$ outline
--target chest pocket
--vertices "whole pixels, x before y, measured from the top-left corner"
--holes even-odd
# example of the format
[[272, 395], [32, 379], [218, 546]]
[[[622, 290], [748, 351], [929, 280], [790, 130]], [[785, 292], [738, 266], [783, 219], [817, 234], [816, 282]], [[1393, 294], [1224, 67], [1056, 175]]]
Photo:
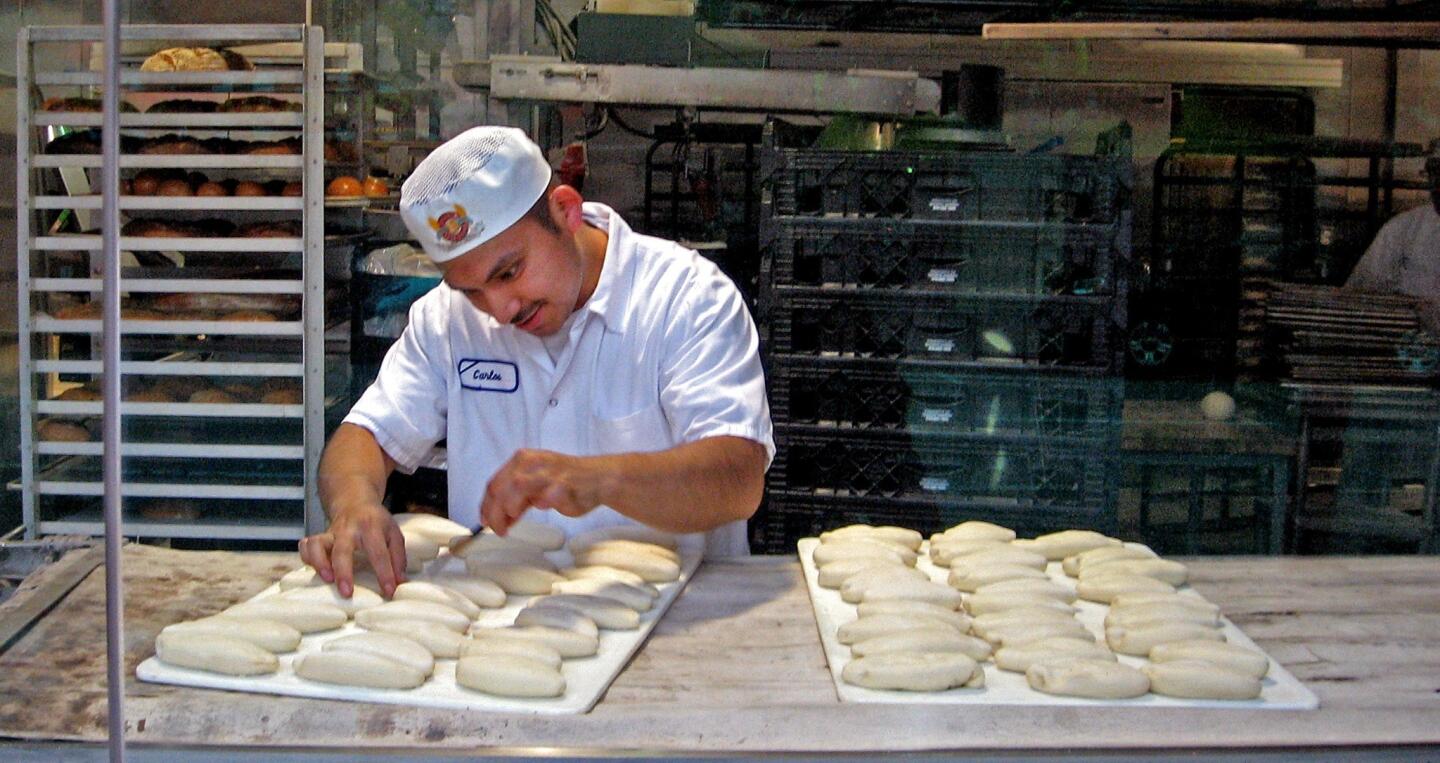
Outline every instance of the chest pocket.
[[595, 454], [599, 455], [628, 452], [648, 452], [666, 449], [673, 445], [669, 427], [661, 407], [658, 403], [619, 418], [595, 417], [592, 422], [592, 438]]

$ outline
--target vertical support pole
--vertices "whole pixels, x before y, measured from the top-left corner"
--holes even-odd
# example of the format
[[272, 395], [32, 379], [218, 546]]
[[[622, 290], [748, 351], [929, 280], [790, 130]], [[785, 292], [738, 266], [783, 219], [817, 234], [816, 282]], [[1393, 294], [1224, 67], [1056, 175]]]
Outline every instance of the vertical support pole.
[[37, 514], [38, 492], [36, 485], [38, 466], [36, 454], [35, 378], [32, 372], [34, 344], [31, 313], [34, 307], [30, 293], [31, 241], [32, 210], [34, 186], [31, 176], [31, 156], [36, 145], [31, 120], [31, 44], [29, 27], [22, 27], [17, 37], [16, 140], [16, 187], [19, 198], [17, 205], [16, 235], [18, 305], [18, 348], [19, 378], [18, 392], [22, 414], [20, 426], [22, 501], [22, 518], [27, 541], [37, 538], [39, 518]]
[[318, 498], [317, 473], [325, 436], [324, 407], [324, 322], [325, 318], [324, 233], [324, 29], [318, 26], [306, 26], [303, 31], [304, 101], [304, 130], [302, 140], [304, 163], [303, 263], [302, 344], [304, 425], [303, 432], [305, 492], [304, 505], [304, 530], [307, 535], [322, 531], [327, 524]]
[[1291, 475], [1289, 473], [1289, 459], [1285, 457], [1274, 458], [1269, 466], [1272, 483], [1271, 490], [1271, 514], [1269, 528], [1268, 551], [1272, 556], [1284, 554], [1286, 529], [1289, 515], [1289, 488]]
[[119, 0], [102, 0], [104, 68], [102, 99], [102, 294], [102, 326], [103, 472], [104, 492], [107, 661], [107, 681], [110, 760], [119, 762], [125, 759], [124, 720], [124, 649], [122, 559], [121, 430], [121, 388], [120, 365], [121, 341], [119, 219], [118, 203], [120, 130], [119, 122], [120, 82], [120, 41]]
[[[1384, 92], [1385, 100], [1382, 114], [1383, 122], [1383, 140], [1391, 147], [1382, 161], [1381, 172], [1381, 203], [1383, 207], [1383, 215], [1386, 219], [1392, 214], [1394, 186], [1394, 158], [1393, 145], [1396, 139], [1398, 103], [1398, 49], [1392, 46], [1386, 46], [1384, 73], [1385, 77]], [[1387, 7], [1395, 8], [1394, 0], [1388, 0]]]
[[1304, 519], [1307, 510], [1309, 461], [1311, 452], [1310, 441], [1312, 434], [1312, 413], [1307, 402], [1302, 399], [1299, 403], [1300, 427], [1298, 437], [1298, 449], [1296, 455], [1296, 472], [1293, 476], [1294, 491], [1291, 506], [1291, 518], [1287, 523], [1286, 548], [1293, 553], [1298, 550], [1299, 530], [1300, 522]]

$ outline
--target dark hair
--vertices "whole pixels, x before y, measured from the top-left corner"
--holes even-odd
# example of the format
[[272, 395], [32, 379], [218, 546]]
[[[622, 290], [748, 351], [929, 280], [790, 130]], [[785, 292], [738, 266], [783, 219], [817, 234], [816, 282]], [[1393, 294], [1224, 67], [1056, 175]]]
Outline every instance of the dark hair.
[[560, 228], [552, 218], [549, 212], [548, 205], [550, 195], [559, 185], [552, 179], [546, 189], [530, 208], [525, 215], [551, 233], [557, 234], [561, 232]]

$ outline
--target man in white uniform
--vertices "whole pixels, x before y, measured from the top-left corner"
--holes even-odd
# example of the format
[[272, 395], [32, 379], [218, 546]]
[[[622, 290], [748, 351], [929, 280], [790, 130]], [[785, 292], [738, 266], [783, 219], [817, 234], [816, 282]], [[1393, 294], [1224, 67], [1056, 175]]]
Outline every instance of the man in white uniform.
[[1440, 333], [1440, 139], [1430, 143], [1430, 152], [1425, 168], [1430, 190], [1430, 203], [1404, 212], [1394, 217], [1383, 226], [1348, 278], [1344, 288], [1362, 291], [1403, 294], [1421, 299], [1421, 317], [1430, 331]]
[[[1420, 321], [1430, 332], [1440, 334], [1440, 139], [1431, 142], [1425, 168], [1430, 194], [1430, 202], [1397, 215], [1385, 223], [1346, 281], [1345, 288], [1351, 290], [1405, 295], [1418, 298]], [[1356, 421], [1343, 434], [1340, 479], [1336, 489], [1336, 504], [1349, 508], [1388, 505], [1393, 483], [1399, 480], [1423, 479], [1430, 458], [1428, 449], [1414, 447], [1375, 426]]]
[[746, 554], [745, 523], [759, 503], [774, 445], [755, 328], [734, 285], [710, 262], [671, 242], [637, 234], [607, 206], [584, 202], [576, 189], [554, 183], [542, 152], [519, 129], [479, 126], [449, 141], [424, 160], [402, 187], [401, 217], [443, 273], [443, 283], [412, 305], [408, 327], [383, 361], [377, 377], [329, 442], [319, 468], [319, 494], [332, 522], [328, 531], [300, 541], [302, 558], [349, 595], [356, 549], [363, 549], [388, 597], [405, 570], [403, 538], [381, 499], [391, 470], [413, 471], [445, 439], [450, 517], [467, 526], [482, 524], [503, 535], [521, 515], [574, 531], [633, 521], [674, 533], [706, 532], [707, 554]]

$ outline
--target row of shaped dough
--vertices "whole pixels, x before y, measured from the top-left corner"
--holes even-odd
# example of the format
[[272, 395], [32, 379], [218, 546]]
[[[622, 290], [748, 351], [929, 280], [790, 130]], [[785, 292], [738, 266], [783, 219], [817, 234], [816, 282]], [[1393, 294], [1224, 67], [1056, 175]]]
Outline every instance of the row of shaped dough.
[[[556, 697], [566, 692], [561, 660], [597, 654], [602, 630], [635, 630], [660, 593], [647, 576], [661, 583], [678, 578], [680, 560], [672, 539], [654, 534], [639, 542], [624, 530], [572, 538], [571, 548], [578, 565], [560, 571], [544, 553], [564, 544], [564, 536], [541, 525], [521, 522], [510, 536], [484, 535], [466, 546], [466, 555], [438, 558], [440, 544], [471, 536], [462, 526], [428, 515], [400, 515], [412, 579], [400, 584], [389, 602], [378, 594], [373, 572], [358, 572], [353, 596], [343, 597], [307, 566], [283, 576], [278, 593], [238, 604], [215, 616], [168, 626], [155, 641], [160, 661], [187, 668], [245, 676], [275, 674], [281, 667], [276, 655], [296, 651], [305, 634], [328, 634], [352, 621], [364, 631], [326, 639], [319, 649], [306, 649], [290, 663], [295, 675], [305, 680], [382, 689], [412, 689], [425, 683], [437, 671], [436, 659], [455, 659], [455, 684], [476, 691], [508, 697]], [[535, 595], [508, 626], [492, 627], [475, 622], [484, 610], [504, 606], [508, 595]]]
[[[1188, 578], [1184, 565], [1159, 558], [1144, 545], [1125, 543], [1092, 531], [1074, 530], [1021, 540], [1012, 530], [983, 522], [966, 522], [930, 537], [927, 549], [920, 534], [907, 528], [854, 525], [823, 533], [813, 556], [820, 586], [837, 588], [843, 601], [856, 605], [857, 619], [840, 626], [835, 638], [851, 648], [853, 659], [842, 668], [842, 680], [868, 688], [925, 691], [983, 687], [983, 661], [992, 660], [1000, 670], [1024, 672], [1032, 689], [1048, 693], [1099, 698], [1135, 697], [1149, 692], [1190, 698], [1251, 699], [1259, 696], [1270, 661], [1263, 654], [1223, 642], [1218, 608], [1197, 595], [1176, 591]], [[1107, 605], [1103, 645], [1075, 615], [1077, 598]], [[949, 568], [946, 585], [936, 582], [915, 566], [922, 551], [936, 566]], [[1053, 580], [1046, 570], [1053, 561], [1076, 581], [1073, 586]], [[1115, 653], [1150, 658], [1140, 669], [1118, 661]]]

